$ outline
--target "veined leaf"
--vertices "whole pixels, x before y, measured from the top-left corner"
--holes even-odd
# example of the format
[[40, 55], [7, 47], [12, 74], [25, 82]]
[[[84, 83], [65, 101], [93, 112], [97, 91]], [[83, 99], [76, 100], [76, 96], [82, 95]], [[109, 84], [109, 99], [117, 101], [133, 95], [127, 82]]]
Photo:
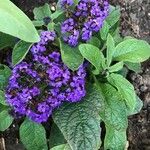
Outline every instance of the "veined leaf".
[[49, 144], [50, 150], [71, 150], [70, 146], [69, 145], [65, 139], [63, 135], [60, 130], [55, 123], [53, 123], [51, 129], [49, 141]]
[[125, 130], [127, 127], [128, 122], [127, 117], [127, 110], [128, 110], [125, 103], [121, 98], [120, 94], [119, 93], [114, 87], [109, 84], [100, 84], [101, 89], [103, 96], [104, 106], [104, 110], [101, 110], [100, 112], [100, 116], [102, 120], [103, 120], [106, 125], [106, 126], [110, 126], [115, 129], [118, 130]]
[[115, 129], [110, 126], [106, 126], [106, 133], [104, 143], [104, 149], [106, 150], [110, 149], [108, 150], [125, 150], [125, 148], [127, 140], [126, 134], [126, 130], [117, 130]]
[[0, 111], [0, 131], [5, 131], [8, 127], [9, 129], [9, 127], [12, 123], [13, 122], [13, 118], [10, 116], [8, 112], [10, 110], [7, 108], [3, 109]]
[[0, 90], [0, 104], [7, 106], [5, 98], [5, 94], [4, 91]]
[[28, 150], [48, 150], [46, 139], [46, 133], [44, 127], [40, 124], [38, 124], [29, 120], [26, 119], [22, 124], [20, 128], [20, 137], [22, 142], [26, 148]]
[[96, 69], [97, 74], [101, 71], [103, 70], [105, 62], [105, 59], [103, 54], [97, 47], [90, 44], [80, 44], [79, 47], [79, 49], [83, 57], [89, 61]]
[[105, 20], [102, 28], [101, 27], [100, 33], [102, 40], [106, 40], [107, 38], [108, 33], [110, 28], [110, 26]]
[[110, 12], [108, 18], [107, 16], [106, 21], [110, 27], [111, 27], [116, 24], [119, 20], [121, 15], [120, 10], [120, 8], [115, 8], [117, 9], [114, 9]]
[[141, 40], [133, 39], [126, 39], [126, 40], [120, 43], [116, 46], [115, 51], [113, 57], [114, 60], [119, 61], [126, 61], [136, 63], [142, 62], [146, 60], [150, 57], [150, 45], [146, 42]]
[[67, 142], [70, 146], [72, 150], [79, 150], [77, 149], [84, 150], [95, 150], [99, 148], [100, 146], [100, 118], [98, 113], [103, 107], [102, 99], [101, 94], [99, 88], [91, 86], [90, 86], [87, 91], [87, 95], [86, 96], [81, 102], [77, 103], [67, 103], [62, 106], [53, 113], [53, 117], [54, 121], [57, 125], [63, 134]]
[[132, 84], [122, 76], [121, 75], [112, 73], [112, 75], [111, 73], [108, 77], [108, 82], [117, 88], [117, 89], [121, 96], [124, 101], [125, 99], [126, 104], [129, 108], [131, 111], [135, 109], [136, 101], [136, 96], [134, 88]]
[[67, 144], [61, 144], [63, 145], [59, 145], [52, 148], [49, 150], [71, 150], [70, 146]]
[[69, 46], [70, 45], [64, 43], [63, 41], [59, 40], [60, 42], [60, 46], [62, 59], [65, 64], [72, 70], [74, 71], [78, 69], [83, 62], [83, 58], [82, 55], [81, 55], [79, 50], [78, 47], [73, 48]]
[[0, 65], [0, 90], [2, 90], [7, 86], [8, 80], [11, 74], [11, 71], [9, 67], [5, 65], [1, 64]]
[[21, 62], [25, 57], [27, 54], [32, 45], [32, 43], [28, 43], [23, 41], [19, 41], [15, 46], [13, 50], [12, 57], [12, 63], [14, 66]]
[[38, 34], [34, 26], [28, 17], [16, 6], [9, 0], [1, 0], [0, 3], [0, 21], [1, 19], [0, 27], [0, 31], [11, 35], [19, 38], [25, 41], [30, 42], [38, 42], [40, 39]]

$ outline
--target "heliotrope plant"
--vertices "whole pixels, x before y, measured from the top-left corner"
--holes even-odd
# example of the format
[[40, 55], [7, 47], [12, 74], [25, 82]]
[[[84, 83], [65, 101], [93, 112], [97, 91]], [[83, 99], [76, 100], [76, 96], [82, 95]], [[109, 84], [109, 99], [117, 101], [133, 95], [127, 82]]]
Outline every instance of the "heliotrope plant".
[[[12, 123], [14, 119], [20, 121], [20, 140], [28, 150], [96, 150], [100, 149], [121, 150], [125, 149], [127, 142], [126, 131], [128, 124], [128, 116], [138, 113], [142, 107], [142, 102], [134, 90], [133, 86], [126, 78], [129, 69], [133, 71], [138, 72], [140, 68], [140, 63], [146, 60], [150, 57], [150, 46], [147, 42], [130, 37], [120, 37], [118, 24], [119, 26], [120, 11], [118, 7], [110, 6], [107, 0], [59, 0], [55, 11], [51, 11], [48, 4], [34, 9], [34, 19], [33, 24], [37, 27], [40, 37], [40, 41], [36, 43], [32, 43], [20, 40], [14, 47], [12, 53], [12, 62], [8, 57], [7, 62], [8, 66], [0, 64], [0, 131], [5, 131]], [[106, 132], [104, 137], [100, 136], [104, 128], [100, 123], [104, 122]], [[50, 123], [50, 127], [46, 126]]]

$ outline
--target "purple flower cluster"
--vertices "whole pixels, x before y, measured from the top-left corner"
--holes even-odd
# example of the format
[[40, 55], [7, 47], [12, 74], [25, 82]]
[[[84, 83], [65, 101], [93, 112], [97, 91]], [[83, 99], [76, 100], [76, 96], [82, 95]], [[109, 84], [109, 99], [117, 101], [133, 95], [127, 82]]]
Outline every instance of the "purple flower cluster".
[[[77, 46], [79, 39], [83, 40], [84, 41], [88, 41], [91, 37], [93, 32], [98, 32], [101, 28], [106, 17], [107, 17], [109, 8], [109, 4], [107, 0], [80, 0], [74, 11], [68, 9], [67, 11], [71, 11], [66, 14], [70, 14], [68, 19], [64, 21], [61, 26], [61, 32], [63, 35], [63, 40], [71, 46]], [[63, 0], [61, 0], [62, 7], [63, 6], [67, 4], [69, 4], [68, 5], [73, 3], [73, 0], [67, 0], [69, 1]]]
[[21, 115], [25, 115], [34, 121], [39, 123], [46, 122], [48, 118], [51, 114], [54, 109], [58, 107], [64, 102], [68, 101], [69, 102], [77, 102], [81, 100], [85, 95], [85, 78], [86, 74], [83, 65], [75, 72], [72, 71], [62, 62], [60, 53], [57, 50], [53, 51], [47, 47], [48, 43], [53, 41], [55, 36], [54, 32], [44, 31], [46, 32], [41, 32], [41, 40], [38, 44], [33, 45], [30, 51], [32, 56], [32, 61], [27, 60], [22, 62], [13, 68], [11, 77], [10, 77], [8, 86], [6, 90], [6, 94], [5, 96], [7, 101], [10, 106], [12, 106], [15, 112]]
[[60, 1], [61, 7], [66, 9], [70, 6], [72, 6], [74, 2], [72, 1], [74, 0], [62, 0]]

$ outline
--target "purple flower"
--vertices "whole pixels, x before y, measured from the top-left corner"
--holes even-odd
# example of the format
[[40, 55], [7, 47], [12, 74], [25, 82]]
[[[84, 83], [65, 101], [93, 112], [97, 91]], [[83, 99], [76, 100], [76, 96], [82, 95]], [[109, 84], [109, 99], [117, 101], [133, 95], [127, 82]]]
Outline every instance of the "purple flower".
[[[73, 72], [62, 62], [60, 53], [56, 50], [52, 51], [47, 48], [48, 43], [54, 41], [54, 34], [48, 31], [46, 31], [41, 33], [41, 42], [34, 44], [30, 50], [32, 60], [27, 59], [19, 64], [13, 68], [11, 77], [10, 77], [5, 96], [8, 104], [11, 106], [16, 114], [22, 115], [26, 116], [32, 120], [39, 123], [47, 121], [53, 110], [60, 106], [64, 101], [71, 102], [77, 102], [81, 100], [85, 95], [85, 79], [86, 75], [85, 68], [82, 64], [77, 71]], [[41, 50], [45, 46], [45, 51]]]
[[[61, 32], [63, 36], [63, 40], [71, 46], [74, 47], [79, 43], [80, 35], [81, 37], [81, 39], [86, 42], [86, 41], [90, 40], [91, 37], [94, 32], [98, 32], [102, 27], [104, 21], [108, 14], [109, 6], [109, 4], [107, 0], [80, 0], [74, 10], [74, 11], [66, 9], [68, 15], [70, 13], [69, 18], [67, 14], [67, 19], [62, 23], [61, 28]], [[64, 1], [62, 0], [61, 0], [62, 2]]]
[[60, 3], [62, 8], [67, 8], [65, 7], [71, 6], [75, 3], [74, 2], [73, 0], [61, 0], [61, 2]]

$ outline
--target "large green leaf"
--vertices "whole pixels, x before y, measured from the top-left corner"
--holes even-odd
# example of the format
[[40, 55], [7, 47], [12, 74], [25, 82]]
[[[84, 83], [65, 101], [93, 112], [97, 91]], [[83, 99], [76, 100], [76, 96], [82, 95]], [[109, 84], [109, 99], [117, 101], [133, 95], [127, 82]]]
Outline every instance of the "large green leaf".
[[112, 126], [110, 127], [117, 129], [115, 130], [119, 130], [123, 129], [123, 130], [127, 128], [127, 109], [124, 101], [120, 99], [122, 98], [121, 97], [117, 91], [114, 87], [108, 84], [100, 84], [103, 95], [103, 100], [105, 105], [104, 106], [105, 109], [100, 111], [100, 116], [103, 121], [104, 121], [107, 126]]
[[0, 27], [0, 31], [11, 35], [19, 38], [25, 41], [30, 42], [38, 42], [40, 39], [38, 34], [34, 26], [28, 17], [16, 6], [9, 0], [1, 0], [0, 3], [0, 22], [1, 20]]
[[86, 59], [96, 68], [96, 72], [98, 72], [98, 73], [103, 70], [104, 66], [105, 59], [103, 54], [97, 47], [90, 44], [80, 44], [79, 47], [79, 49], [83, 57]]
[[2, 90], [7, 86], [8, 80], [11, 74], [11, 71], [9, 67], [5, 65], [1, 64], [0, 65], [0, 90]]
[[121, 75], [112, 73], [112, 75], [111, 73], [108, 77], [108, 82], [112, 84], [112, 85], [116, 87], [121, 96], [124, 101], [125, 99], [126, 104], [129, 108], [131, 111], [135, 109], [136, 101], [136, 96], [134, 88], [132, 84], [122, 76]]
[[72, 70], [74, 71], [78, 69], [81, 64], [83, 63], [83, 59], [82, 55], [81, 55], [79, 50], [78, 47], [72, 48], [74, 47], [70, 47], [67, 43], [66, 45], [63, 41], [59, 40], [60, 42], [60, 46], [62, 59], [65, 64]]
[[0, 111], [0, 131], [4, 131], [12, 124], [13, 120], [13, 118], [9, 115], [8, 111], [10, 110], [6, 108], [1, 110]]
[[103, 106], [102, 99], [100, 91], [97, 87], [90, 86], [87, 91], [87, 95], [86, 96], [81, 102], [77, 103], [66, 103], [53, 113], [53, 117], [54, 121], [57, 125], [63, 134], [65, 138], [70, 146], [72, 150], [97, 150], [100, 146], [100, 121], [99, 114], [98, 114], [100, 110]]
[[26, 148], [28, 150], [48, 150], [46, 139], [46, 132], [44, 128], [41, 124], [38, 124], [29, 120], [26, 119], [22, 124], [20, 127], [20, 137], [22, 142]]
[[113, 128], [110, 126], [106, 126], [106, 133], [104, 143], [104, 149], [106, 150], [110, 149], [108, 150], [125, 150], [126, 142], [127, 144], [126, 130], [117, 130]]
[[146, 60], [150, 57], [150, 45], [146, 42], [141, 40], [133, 39], [127, 39], [125, 40], [116, 46], [115, 51], [113, 57], [114, 60], [121, 61], [126, 61], [136, 63], [142, 62]]
[[22, 61], [25, 57], [32, 45], [32, 43], [28, 43], [23, 41], [19, 41], [15, 46], [13, 50], [12, 57], [12, 64], [15, 65], [16, 65]]

